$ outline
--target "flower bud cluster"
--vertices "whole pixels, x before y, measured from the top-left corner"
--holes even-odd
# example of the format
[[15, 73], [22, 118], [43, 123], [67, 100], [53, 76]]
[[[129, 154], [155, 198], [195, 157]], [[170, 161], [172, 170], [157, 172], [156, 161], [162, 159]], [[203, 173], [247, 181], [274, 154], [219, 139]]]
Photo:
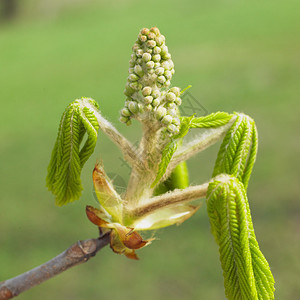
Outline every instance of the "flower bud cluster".
[[165, 44], [165, 37], [161, 35], [158, 28], [154, 27], [150, 29], [144, 27], [140, 32], [137, 40], [132, 48], [133, 52], [131, 56], [130, 63], [129, 74], [124, 92], [127, 97], [125, 102], [125, 106], [121, 111], [120, 121], [128, 125], [131, 124], [131, 118], [135, 118], [141, 121], [147, 119], [158, 120], [166, 129], [170, 135], [176, 134], [179, 130], [180, 122], [178, 116], [178, 107], [181, 103], [180, 94], [180, 89], [176, 87], [170, 88], [172, 76], [175, 72], [174, 68], [174, 64], [168, 51], [168, 47]]

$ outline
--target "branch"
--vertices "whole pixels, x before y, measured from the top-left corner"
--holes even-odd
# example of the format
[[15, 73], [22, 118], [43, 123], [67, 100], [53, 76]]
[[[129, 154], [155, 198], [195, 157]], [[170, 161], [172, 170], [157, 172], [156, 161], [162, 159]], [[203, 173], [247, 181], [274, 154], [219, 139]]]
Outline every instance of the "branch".
[[39, 266], [16, 277], [7, 280], [0, 283], [0, 300], [4, 300], [12, 298], [29, 289], [63, 272], [72, 267], [88, 261], [91, 257], [95, 256], [97, 252], [109, 243], [110, 239], [109, 234], [106, 234], [97, 239], [92, 239], [81, 241], [79, 241], [57, 256], [49, 261]]

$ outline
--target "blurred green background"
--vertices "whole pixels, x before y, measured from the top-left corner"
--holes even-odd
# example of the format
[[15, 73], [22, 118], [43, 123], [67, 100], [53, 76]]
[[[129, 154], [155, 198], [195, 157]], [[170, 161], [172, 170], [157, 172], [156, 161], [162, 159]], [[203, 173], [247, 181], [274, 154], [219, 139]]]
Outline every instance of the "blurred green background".
[[[262, 250], [270, 264], [276, 281], [276, 299], [298, 299], [300, 292], [300, 235], [299, 186], [300, 136], [299, 132], [300, 30], [300, 2], [291, 0], [241, 1], [234, 0], [138, 1], [134, 0], [98, 1], [16, 0], [16, 11], [6, 12], [1, 1], [0, 42], [0, 99], [1, 107], [0, 130], [0, 281], [19, 274], [52, 258], [77, 240], [95, 237], [98, 231], [85, 217], [85, 204], [95, 204], [92, 189], [91, 171], [96, 160], [103, 160], [106, 170], [128, 179], [128, 169], [120, 161], [120, 153], [108, 139], [101, 134], [95, 152], [83, 170], [84, 193], [81, 200], [61, 208], [55, 207], [53, 197], [45, 188], [46, 170], [61, 114], [68, 103], [81, 96], [91, 96], [99, 102], [102, 112], [121, 131], [135, 142], [140, 131], [138, 124], [127, 127], [117, 121], [124, 101], [123, 93], [131, 50], [140, 28], [157, 25], [165, 36], [176, 68], [173, 84], [183, 87], [192, 84], [191, 94], [211, 113], [218, 110], [245, 112], [256, 120], [260, 140], [258, 157], [250, 183], [248, 193], [256, 234]], [[195, 216], [179, 227], [174, 226], [156, 232], [157, 241], [139, 252], [140, 261], [132, 261], [115, 254], [107, 247], [88, 263], [74, 268], [21, 295], [21, 299], [225, 299], [217, 247], [210, 232], [205, 203]], [[200, 183], [210, 178], [219, 143], [189, 161], [192, 184]]]

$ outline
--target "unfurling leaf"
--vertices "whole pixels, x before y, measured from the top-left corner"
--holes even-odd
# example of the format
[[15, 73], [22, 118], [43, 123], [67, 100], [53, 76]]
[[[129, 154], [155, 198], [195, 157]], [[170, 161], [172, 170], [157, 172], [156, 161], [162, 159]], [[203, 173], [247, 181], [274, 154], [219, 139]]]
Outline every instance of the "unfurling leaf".
[[[48, 168], [48, 172], [46, 180], [46, 184], [48, 188], [56, 197], [56, 204], [60, 206], [78, 200], [81, 194], [82, 188], [80, 176], [83, 166], [94, 150], [96, 144], [99, 125], [95, 116], [94, 113], [98, 108], [98, 104], [92, 99], [88, 98], [82, 98], [74, 101], [67, 107], [61, 119], [58, 135], [56, 141]], [[86, 132], [87, 134], [87, 139], [83, 147], [80, 150], [80, 145]]]
[[274, 299], [274, 280], [267, 261], [260, 250], [257, 242], [252, 223], [248, 201], [244, 186], [239, 180], [234, 177], [223, 175], [211, 182], [208, 189], [207, 196], [207, 208], [213, 234], [219, 247], [220, 259], [223, 271], [225, 292], [229, 300], [267, 300]]
[[244, 184], [245, 188], [247, 188], [248, 183], [256, 157], [257, 151], [257, 145], [258, 141], [257, 137], [257, 133], [254, 121], [249, 117], [243, 114], [236, 114], [237, 118], [236, 120], [229, 130], [224, 138], [218, 154], [213, 173], [213, 177], [223, 173], [235, 176]]
[[231, 115], [225, 112], [217, 112], [206, 116], [194, 118], [191, 123], [191, 128], [213, 128], [225, 125], [226, 124], [229, 122], [233, 115]]
[[158, 172], [156, 177], [154, 181], [151, 185], [152, 189], [158, 183], [165, 173], [173, 155], [175, 152], [178, 146], [178, 141], [184, 137], [188, 132], [189, 131], [191, 122], [194, 117], [195, 116], [190, 116], [192, 117], [180, 117], [181, 121], [179, 133], [172, 138], [171, 142], [168, 143], [165, 147], [162, 152], [162, 156], [161, 161], [158, 168]]

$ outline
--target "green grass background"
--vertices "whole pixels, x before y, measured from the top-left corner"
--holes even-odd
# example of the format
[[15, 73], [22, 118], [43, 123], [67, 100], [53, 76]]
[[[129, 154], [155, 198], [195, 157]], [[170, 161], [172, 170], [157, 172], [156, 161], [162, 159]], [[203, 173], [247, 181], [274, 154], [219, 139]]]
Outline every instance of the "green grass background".
[[[0, 281], [19, 274], [52, 258], [77, 240], [95, 237], [98, 230], [85, 218], [85, 205], [94, 203], [92, 188], [91, 171], [96, 160], [102, 160], [106, 170], [128, 178], [128, 169], [121, 165], [120, 153], [106, 137], [100, 136], [95, 152], [83, 170], [84, 193], [81, 200], [61, 208], [55, 207], [53, 197], [45, 188], [46, 170], [61, 114], [68, 103], [81, 96], [91, 96], [99, 102], [102, 112], [121, 131], [135, 142], [140, 131], [138, 124], [127, 127], [117, 121], [124, 101], [123, 93], [131, 49], [140, 28], [156, 25], [166, 37], [176, 68], [173, 84], [183, 87], [192, 84], [191, 94], [211, 113], [217, 110], [245, 112], [255, 119], [259, 134], [259, 152], [250, 183], [248, 193], [256, 234], [262, 250], [269, 262], [276, 281], [276, 299], [297, 299], [300, 294], [300, 246], [299, 179], [300, 145], [299, 122], [300, 40], [299, 1], [288, 0], [244, 1], [231, 0], [141, 1], [78, 1], [73, 2], [43, 1], [23, 0], [17, 20], [0, 23], [0, 254]], [[217, 247], [210, 232], [205, 203], [195, 216], [179, 227], [174, 226], [156, 232], [157, 241], [139, 252], [140, 261], [132, 261], [115, 254], [107, 247], [88, 263], [74, 268], [21, 295], [20, 299], [225, 299]], [[210, 178], [218, 147], [216, 145], [189, 161], [192, 184], [200, 183]]]

